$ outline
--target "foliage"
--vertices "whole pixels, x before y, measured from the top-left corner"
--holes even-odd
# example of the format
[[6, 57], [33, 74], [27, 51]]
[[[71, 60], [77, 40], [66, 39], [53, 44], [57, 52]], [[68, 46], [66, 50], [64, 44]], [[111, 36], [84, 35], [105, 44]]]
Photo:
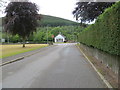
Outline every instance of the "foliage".
[[[34, 35], [30, 35], [28, 39], [27, 37], [27, 42], [32, 43], [47, 43], [47, 33], [48, 35], [48, 40], [49, 42], [53, 42], [54, 40], [52, 37], [52, 35], [57, 36], [59, 33], [60, 32], [66, 37], [67, 41], [71, 41], [69, 42], [73, 41], [77, 41], [78, 37], [78, 33], [80, 33], [84, 28], [85, 27], [75, 26], [58, 26], [56, 27], [41, 27], [37, 28], [37, 31], [32, 34]], [[2, 39], [3, 37], [6, 41], [7, 43], [9, 38], [9, 42], [12, 43], [18, 43], [19, 42], [20, 44], [21, 40], [21, 39], [19, 35], [17, 34], [18, 35], [13, 35], [6, 33], [2, 33]]]
[[[17, 33], [21, 38], [22, 36], [23, 42], [25, 42], [25, 40], [28, 36], [29, 38], [29, 35], [33, 33], [34, 30], [35, 32], [37, 25], [38, 27], [38, 21], [37, 23], [38, 17], [38, 9], [35, 3], [27, 2], [10, 2], [6, 8], [5, 12], [7, 13], [5, 19], [5, 28], [6, 32], [8, 32], [12, 34], [12, 35], [16, 35]], [[23, 45], [23, 47], [25, 47], [24, 43]]]
[[93, 24], [89, 26], [79, 34], [79, 41], [82, 43], [86, 44], [86, 45], [94, 47], [107, 52], [113, 54], [120, 55], [120, 50], [119, 45], [120, 47], [120, 41], [119, 43], [120, 39], [120, 2], [117, 2], [116, 4], [109, 8], [105, 10], [105, 12], [99, 16], [95, 23], [96, 24]]
[[99, 15], [103, 13], [105, 9], [111, 6], [114, 2], [80, 2], [80, 1], [76, 3], [77, 6], [73, 12], [73, 13], [76, 18], [76, 20], [79, 20], [80, 18], [81, 22], [91, 21], [90, 22], [97, 18]]
[[41, 43], [46, 43], [47, 39], [47, 33], [48, 35], [48, 41], [51, 42], [53, 41], [52, 35], [57, 36], [59, 33], [60, 32], [65, 36], [68, 41], [77, 41], [78, 36], [78, 32], [79, 34], [84, 28], [83, 27], [75, 26], [59, 26], [55, 27], [42, 27], [37, 29], [37, 32], [34, 32], [33, 36], [30, 36], [30, 38], [28, 40]]
[[[53, 41], [53, 38], [50, 36], [54, 35], [55, 36], [59, 34], [60, 31], [65, 37], [66, 35], [66, 39], [69, 41], [74, 41], [76, 40], [77, 42], [78, 33], [82, 31], [84, 28], [85, 26], [86, 28], [86, 24], [82, 24], [81, 26], [78, 26], [78, 23], [64, 19], [56, 17], [46, 15], [42, 15], [41, 23], [40, 21], [38, 21], [40, 26], [40, 28], [39, 26], [35, 32], [34, 31], [32, 36], [32, 33], [27, 39], [28, 42], [31, 43], [46, 43], [47, 41], [47, 29], [48, 31], [48, 41], [51, 42]], [[2, 34], [3, 32], [3, 38], [7, 39], [6, 40], [7, 43], [8, 41], [8, 37], [10, 41], [10, 43], [14, 43], [21, 42], [21, 39], [19, 35], [17, 34], [19, 37], [18, 39], [16, 36], [16, 35], [7, 34], [7, 33], [3, 31]], [[5, 17], [3, 20], [4, 22]]]

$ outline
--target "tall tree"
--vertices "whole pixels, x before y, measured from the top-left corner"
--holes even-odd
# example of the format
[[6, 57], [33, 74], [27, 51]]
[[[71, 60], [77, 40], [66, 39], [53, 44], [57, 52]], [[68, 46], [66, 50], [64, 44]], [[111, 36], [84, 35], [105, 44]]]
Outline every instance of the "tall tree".
[[39, 17], [38, 12], [38, 8], [36, 4], [31, 2], [27, 2], [29, 1], [25, 2], [10, 2], [6, 8], [5, 11], [6, 15], [5, 20], [5, 31], [11, 33], [12, 35], [16, 35], [17, 34], [22, 38], [23, 42], [23, 47], [25, 47], [25, 41], [30, 35], [31, 33], [32, 35], [35, 30], [36, 32], [36, 26], [37, 28], [38, 24], [37, 20], [41, 18]]
[[113, 4], [115, 3], [113, 2], [77, 2], [76, 4], [77, 6], [73, 12], [73, 14], [76, 18], [76, 20], [83, 22], [89, 21], [90, 22], [97, 18], [99, 15], [103, 13], [105, 9], [109, 7]]

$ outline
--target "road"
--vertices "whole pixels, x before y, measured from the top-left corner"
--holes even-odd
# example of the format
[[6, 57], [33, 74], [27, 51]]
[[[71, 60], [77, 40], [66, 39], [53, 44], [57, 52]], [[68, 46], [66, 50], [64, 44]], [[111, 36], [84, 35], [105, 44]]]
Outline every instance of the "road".
[[75, 45], [76, 44], [58, 44], [60, 45], [56, 45], [53, 47], [43, 50], [36, 54], [29, 57], [27, 57], [22, 60], [6, 65], [2, 67], [2, 79], [3, 79], [2, 83], [2, 87], [5, 88], [106, 88], [105, 84], [103, 82], [94, 70], [86, 59]]

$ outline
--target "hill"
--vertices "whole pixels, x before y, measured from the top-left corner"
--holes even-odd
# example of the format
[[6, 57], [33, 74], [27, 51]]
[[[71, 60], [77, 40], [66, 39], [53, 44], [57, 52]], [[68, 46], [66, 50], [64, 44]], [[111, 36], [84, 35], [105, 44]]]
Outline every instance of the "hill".
[[[60, 26], [67, 26], [74, 25], [78, 25], [78, 23], [76, 22], [65, 19], [57, 17], [46, 15], [41, 15], [41, 19], [42, 20], [38, 21], [40, 26], [44, 27], [45, 26], [49, 26], [53, 27]], [[0, 28], [2, 25], [2, 18], [0, 18]], [[4, 20], [4, 17], [3, 18]]]
[[40, 22], [40, 25], [43, 26], [63, 26], [76, 25], [79, 23], [65, 19], [57, 17], [46, 15], [42, 15], [41, 14], [42, 18]]

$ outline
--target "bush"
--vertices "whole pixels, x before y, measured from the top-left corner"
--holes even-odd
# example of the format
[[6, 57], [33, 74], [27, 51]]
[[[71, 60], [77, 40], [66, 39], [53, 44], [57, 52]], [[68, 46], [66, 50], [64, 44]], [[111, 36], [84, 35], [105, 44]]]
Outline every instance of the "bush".
[[96, 24], [93, 24], [84, 29], [79, 35], [79, 40], [80, 42], [85, 44], [89, 46], [95, 47], [102, 50], [112, 54], [119, 55], [120, 55], [120, 47], [119, 49], [120, 45], [120, 1], [118, 2], [111, 7], [105, 10], [105, 12], [99, 16], [95, 23]]

